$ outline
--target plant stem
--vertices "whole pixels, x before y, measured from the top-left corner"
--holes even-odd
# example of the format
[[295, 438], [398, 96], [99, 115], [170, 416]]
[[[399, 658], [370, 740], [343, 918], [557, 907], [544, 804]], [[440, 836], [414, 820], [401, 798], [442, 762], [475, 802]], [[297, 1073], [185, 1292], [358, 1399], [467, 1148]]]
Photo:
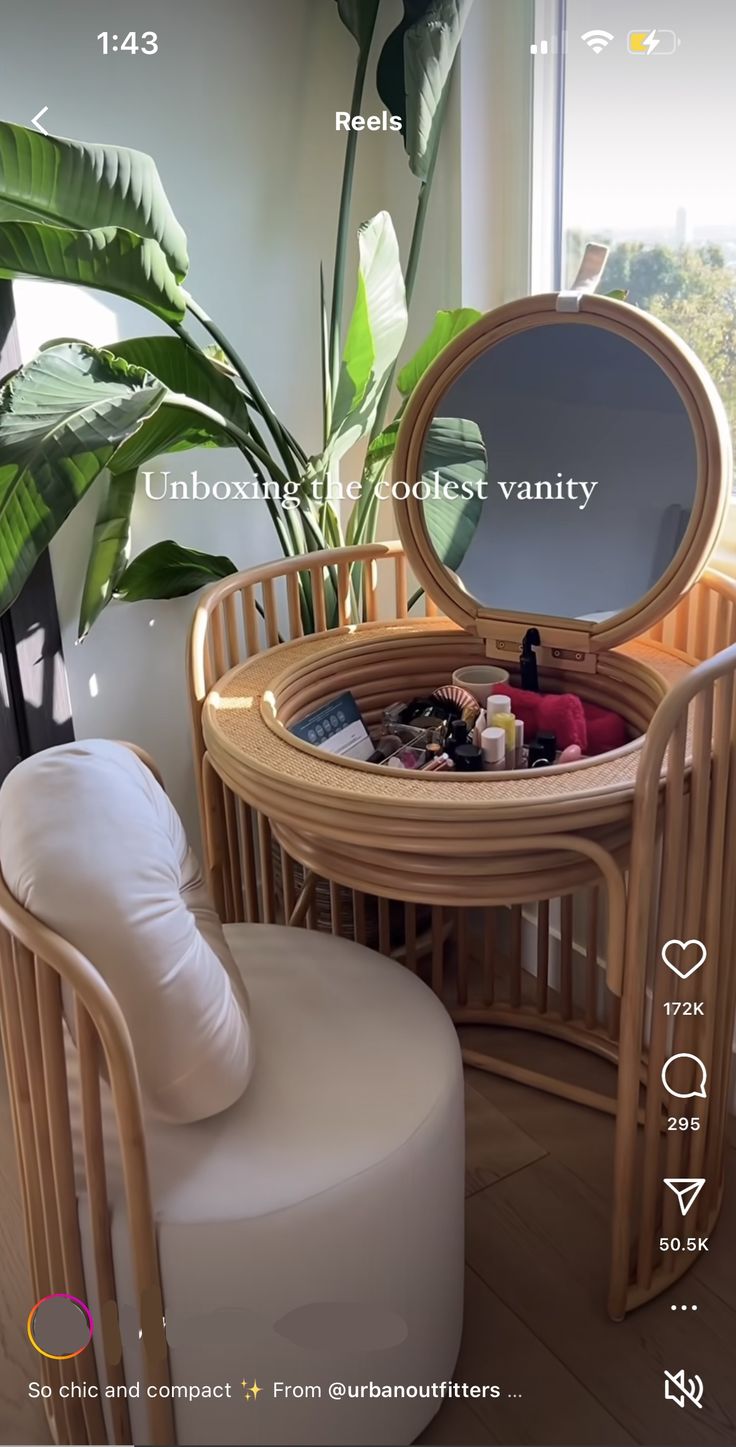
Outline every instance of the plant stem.
[[[410, 304], [418, 269], [436, 159], [439, 146], [436, 145], [426, 179], [420, 187], [405, 275], [405, 288], [407, 308]], [[395, 362], [388, 375], [380, 397], [369, 441], [369, 445], [382, 430], [393, 384], [396, 368]]]
[[[215, 424], [225, 435], [230, 436], [253, 468], [259, 481], [263, 486], [263, 478], [254, 464], [253, 457], [258, 458], [265, 466], [275, 481], [283, 485], [288, 479], [280, 470], [268, 453], [253, 439], [252, 434], [246, 433], [222, 414], [205, 404], [184, 394], [168, 392], [166, 396], [166, 405], [196, 412]], [[266, 489], [264, 497], [285, 556], [294, 556], [293, 540], [289, 536], [289, 531], [280, 507]]]
[[270, 430], [287, 471], [287, 478], [298, 470], [295, 466], [296, 456], [289, 444], [285, 431], [243, 360], [218, 326], [196, 302], [193, 298], [188, 297], [187, 302], [188, 309], [221, 348], [250, 391], [257, 408]]
[[[341, 324], [344, 293], [348, 232], [358, 137], [358, 133], [350, 127], [346, 143], [338, 217], [333, 277], [329, 336], [331, 381], [331, 395], [334, 400], [339, 379], [341, 352]], [[351, 116], [360, 113], [364, 84], [377, 13], [377, 6], [365, 42], [360, 48], [355, 73], [350, 112]], [[327, 431], [324, 440], [326, 445]]]
[[[280, 475], [278, 467], [271, 457], [263, 438], [252, 416], [250, 416], [248, 437], [251, 441], [247, 452], [238, 441], [238, 448], [245, 456], [263, 490], [264, 498], [268, 503], [269, 499], [265, 476], [255, 461], [256, 457], [260, 458], [269, 475], [276, 481]], [[284, 524], [290, 535], [289, 546], [285, 549], [281, 532], [277, 529], [286, 556], [295, 556], [308, 550], [303, 530], [301, 513], [297, 510], [283, 508]], [[185, 328], [178, 323], [174, 328], [186, 345], [203, 360], [211, 362], [204, 351]], [[244, 393], [246, 404], [255, 411], [254, 399], [248, 393]], [[296, 517], [292, 517], [292, 511], [296, 512]]]

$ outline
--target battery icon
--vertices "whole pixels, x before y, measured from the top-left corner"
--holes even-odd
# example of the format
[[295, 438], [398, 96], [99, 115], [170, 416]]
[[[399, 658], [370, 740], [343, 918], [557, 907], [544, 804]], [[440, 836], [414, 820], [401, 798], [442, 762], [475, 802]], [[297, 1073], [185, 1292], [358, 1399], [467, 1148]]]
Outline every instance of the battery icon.
[[629, 53], [636, 55], [673, 55], [680, 45], [680, 39], [674, 31], [667, 29], [651, 29], [647, 30], [633, 30], [628, 33], [627, 46]]

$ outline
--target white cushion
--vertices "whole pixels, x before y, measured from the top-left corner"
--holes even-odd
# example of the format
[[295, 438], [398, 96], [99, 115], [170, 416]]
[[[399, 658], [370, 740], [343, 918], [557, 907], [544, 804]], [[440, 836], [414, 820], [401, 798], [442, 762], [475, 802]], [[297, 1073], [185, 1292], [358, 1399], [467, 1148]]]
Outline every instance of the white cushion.
[[143, 1092], [150, 1109], [171, 1122], [194, 1122], [223, 1110], [239, 1098], [249, 1081], [252, 1059], [247, 997], [176, 811], [146, 765], [129, 749], [112, 741], [91, 740], [59, 746], [27, 759], [11, 772], [0, 790], [0, 869], [11, 892], [24, 907], [81, 951], [109, 985], [124, 1014], [131, 1036]]
[[[278, 927], [236, 925], [224, 931], [248, 987], [258, 1054], [249, 1090], [230, 1111], [182, 1130], [149, 1120], [146, 1131], [173, 1382], [238, 1382], [255, 1374], [266, 1390], [258, 1401], [252, 1439], [247, 1411], [236, 1388], [230, 1401], [174, 1402], [178, 1443], [343, 1444], [412, 1442], [439, 1404], [424, 1400], [330, 1402], [327, 1391], [331, 1380], [401, 1384], [446, 1380], [455, 1366], [462, 1316], [463, 1246], [463, 1089], [460, 1051], [452, 1022], [437, 997], [407, 969], [363, 947], [315, 932]], [[103, 1093], [109, 1183], [113, 1202], [112, 1236], [127, 1376], [142, 1377], [136, 1292], [130, 1260], [109, 1093]], [[269, 1385], [278, 1380], [320, 1384], [321, 1400], [273, 1400]], [[80, 1218], [88, 1281], [94, 1281], [88, 1202], [80, 1193]], [[134, 1441], [145, 1440], [144, 1403], [130, 1402]], [[78, 1086], [70, 1061], [75, 1139], [79, 1140]]]
[[145, 1127], [156, 1218], [179, 1223], [255, 1218], [290, 1207], [355, 1176], [398, 1149], [434, 1110], [460, 1072], [460, 1053], [454, 1028], [442, 1004], [411, 972], [371, 950], [323, 933], [268, 925], [226, 925], [226, 938], [245, 979], [251, 1003], [251, 1024], [258, 1044], [257, 1061], [248, 1091], [231, 1110], [181, 1131], [154, 1120]]

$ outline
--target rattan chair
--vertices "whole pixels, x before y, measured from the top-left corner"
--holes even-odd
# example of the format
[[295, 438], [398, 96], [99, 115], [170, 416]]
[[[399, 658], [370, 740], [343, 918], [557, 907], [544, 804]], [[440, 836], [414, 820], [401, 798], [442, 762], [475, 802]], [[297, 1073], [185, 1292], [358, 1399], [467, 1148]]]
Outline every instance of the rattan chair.
[[[94, 1243], [94, 1267], [101, 1300], [116, 1301], [108, 1206], [100, 1086], [100, 1063], [103, 1059], [120, 1132], [120, 1152], [134, 1272], [140, 1300], [148, 1303], [151, 1326], [147, 1336], [147, 1381], [156, 1386], [169, 1382], [166, 1345], [158, 1326], [163, 1320], [161, 1285], [151, 1200], [140, 1088], [130, 1034], [117, 1002], [97, 970], [66, 941], [38, 921], [14, 899], [0, 875], [0, 1021], [20, 1181], [28, 1258], [35, 1301], [56, 1289], [86, 1300], [85, 1274], [77, 1208], [75, 1160], [69, 1104], [62, 996], [62, 981], [73, 1009], [78, 1056], [85, 1174]], [[41, 1382], [54, 1393], [43, 1402], [53, 1439], [60, 1443], [103, 1443], [108, 1437], [100, 1402], [94, 1395], [59, 1397], [60, 1386], [99, 1385], [93, 1352], [65, 1361], [39, 1356]], [[170, 1402], [158, 1397], [148, 1405], [151, 1442], [174, 1442]], [[130, 1442], [130, 1421], [126, 1401], [114, 1399], [109, 1404], [115, 1441]], [[110, 1384], [124, 1383], [121, 1359], [108, 1363]], [[136, 745], [127, 745], [162, 783], [152, 758]]]
[[[94, 1242], [94, 1270], [99, 1300], [117, 1302], [111, 1240], [100, 1090], [100, 1062], [104, 1062], [117, 1121], [131, 1253], [139, 1299], [147, 1304], [146, 1383], [158, 1387], [169, 1383], [168, 1359], [162, 1330], [163, 1304], [150, 1190], [141, 1097], [132, 1043], [122, 1012], [105, 982], [87, 959], [20, 906], [0, 878], [0, 1017], [19, 1171], [28, 1256], [35, 1302], [55, 1291], [89, 1300], [79, 1226], [62, 1007], [62, 983], [72, 993], [81, 1090], [85, 1182]], [[87, 1391], [84, 1395], [60, 1397], [59, 1387], [100, 1388], [93, 1351], [66, 1361], [38, 1356], [40, 1380], [53, 1393], [43, 1401], [53, 1440], [62, 1444], [103, 1443], [109, 1439], [99, 1400]], [[171, 1403], [158, 1395], [147, 1404], [151, 1443], [175, 1442]], [[128, 1405], [123, 1397], [109, 1401], [115, 1443], [132, 1441]], [[108, 1382], [115, 1387], [124, 1385], [123, 1364], [114, 1349], [108, 1356]], [[109, 1320], [105, 1329], [115, 1334], [115, 1323]]]
[[[647, 734], [638, 770], [634, 811], [620, 1032], [610, 1311], [615, 1318], [665, 1289], [684, 1273], [694, 1258], [686, 1249], [657, 1251], [657, 1238], [707, 1237], [718, 1219], [723, 1193], [724, 1137], [732, 1071], [736, 976], [736, 644], [701, 663], [661, 704]], [[671, 1099], [661, 1080], [664, 1063], [676, 1054], [694, 1055], [707, 1067], [707, 1095]], [[707, 950], [706, 964], [683, 980], [669, 970], [661, 955], [662, 947], [672, 941], [701, 941]], [[665, 1186], [665, 1179], [705, 1177], [705, 1183], [684, 1223], [675, 1194]], [[667, 1013], [665, 1004], [703, 1002], [703, 1014]], [[640, 1076], [646, 1089], [642, 1130], [639, 1134]], [[688, 1089], [695, 1089], [697, 1067], [690, 1065]], [[684, 1130], [671, 1123], [685, 1119], [692, 1123]]]
[[[397, 966], [351, 944], [269, 927], [237, 928], [224, 938], [248, 989], [256, 1062], [253, 1075], [223, 1107], [183, 1115], [160, 1110], [144, 1090], [147, 1068], [126, 1017], [95, 965], [21, 905], [0, 876], [0, 1013], [34, 1300], [65, 1292], [90, 1305], [96, 1325], [89, 1349], [67, 1359], [38, 1355], [50, 1432], [58, 1443], [241, 1441], [243, 1355], [265, 1382], [308, 1370], [325, 1400], [283, 1401], [270, 1394], [258, 1405], [262, 1441], [312, 1443], [333, 1431], [326, 1385], [338, 1375], [361, 1380], [379, 1349], [384, 1380], [442, 1379], [453, 1371], [462, 1325], [463, 1247], [463, 1087], [460, 1051], [450, 1022], [431, 992]], [[78, 844], [94, 820], [98, 849], [79, 850], [82, 881], [70, 905], [104, 922], [104, 888], [116, 851], [114, 908], [125, 907], [130, 889], [131, 955], [140, 919], [194, 913], [191, 876], [177, 877], [166, 844], [167, 812], [119, 746], [92, 741], [50, 750], [23, 764], [0, 810], [5, 875], [21, 860], [18, 893], [57, 873], [54, 850], [67, 821], [57, 806], [87, 774]], [[336, 1428], [342, 1441], [363, 1441], [372, 1411], [377, 1442], [412, 1441], [432, 1415], [432, 1403], [397, 1400], [393, 1406], [346, 1402]], [[229, 1382], [234, 1400], [171, 1404], [199, 1372]], [[152, 891], [141, 898], [124, 852], [141, 827], [152, 839], [143, 869]], [[176, 1038], [177, 1079], [192, 1079], [192, 1041]], [[51, 807], [57, 828], [41, 865], [36, 841]], [[183, 997], [176, 959], [162, 949], [161, 965]], [[190, 925], [173, 931], [174, 946], [191, 959]], [[212, 1061], [198, 1070], [198, 1102], [216, 1071]], [[123, 815], [121, 789], [131, 811], [112, 828], [110, 798]], [[140, 1396], [129, 1408], [124, 1387], [141, 1380]], [[100, 1383], [124, 1394], [99, 1400]], [[157, 976], [151, 961], [152, 1010]], [[76, 888], [74, 853], [68, 880]]]

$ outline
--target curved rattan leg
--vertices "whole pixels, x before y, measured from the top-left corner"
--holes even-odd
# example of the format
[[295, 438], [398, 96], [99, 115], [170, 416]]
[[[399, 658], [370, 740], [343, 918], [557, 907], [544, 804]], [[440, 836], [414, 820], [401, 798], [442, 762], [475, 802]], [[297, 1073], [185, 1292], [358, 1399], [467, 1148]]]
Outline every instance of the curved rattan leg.
[[[638, 777], [634, 814], [621, 1021], [618, 1103], [614, 1171], [614, 1207], [609, 1312], [615, 1319], [666, 1290], [696, 1261], [717, 1221], [722, 1197], [726, 1116], [736, 996], [736, 905], [734, 885], [736, 866], [736, 648], [730, 648], [697, 669], [661, 706], [647, 738]], [[702, 959], [694, 964], [692, 952], [683, 971], [671, 964], [672, 950], [682, 950], [685, 943], [702, 946]], [[698, 1193], [685, 1207], [667, 1182], [678, 1179], [700, 1183]], [[638, 1065], [646, 1059], [646, 1091], [643, 1132], [637, 1130], [641, 1110]]]
[[[617, 1040], [598, 1023], [598, 1011], [591, 1012], [589, 979], [598, 973], [597, 944], [587, 952], [585, 1002], [580, 1004], [581, 1018], [574, 1019], [572, 909], [563, 898], [561, 905], [559, 988], [551, 992], [548, 977], [548, 950], [542, 963], [545, 971], [544, 990], [528, 1003], [522, 1003], [520, 992], [521, 958], [521, 912], [517, 906], [512, 944], [511, 979], [508, 1005], [495, 1001], [479, 1007], [468, 1005], [459, 992], [457, 1004], [448, 1006], [456, 1024], [483, 1024], [507, 1026], [536, 1031], [589, 1050], [614, 1062], [618, 1059]], [[562, 834], [532, 841], [519, 839], [519, 851], [529, 848], [552, 853], [580, 855], [595, 864], [606, 902], [606, 984], [611, 995], [617, 997], [622, 979], [626, 905], [625, 885], [621, 866], [605, 848], [583, 836]], [[616, 1111], [616, 1099], [477, 1050], [467, 1049], [463, 1051], [465, 1063], [611, 1114]], [[547, 909], [537, 923], [548, 929], [549, 914]], [[538, 951], [538, 969], [542, 951]]]

